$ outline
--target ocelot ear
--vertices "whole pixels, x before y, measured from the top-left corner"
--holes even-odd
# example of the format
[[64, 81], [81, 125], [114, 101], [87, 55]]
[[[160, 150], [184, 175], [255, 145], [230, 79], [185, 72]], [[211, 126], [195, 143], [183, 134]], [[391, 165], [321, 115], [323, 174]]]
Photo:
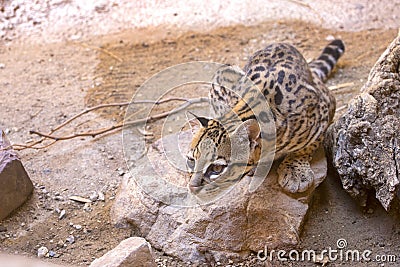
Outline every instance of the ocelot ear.
[[260, 134], [260, 128], [258, 122], [254, 119], [250, 119], [245, 121], [240, 125], [238, 127], [235, 131], [235, 133], [239, 133], [244, 130], [248, 131], [247, 132], [248, 138], [251, 143], [251, 141], [255, 141], [259, 138]]
[[186, 111], [185, 115], [186, 115], [187, 120], [192, 131], [194, 133], [197, 131], [198, 127], [207, 127], [208, 125], [209, 119], [207, 118], [198, 116], [193, 113], [189, 111]]

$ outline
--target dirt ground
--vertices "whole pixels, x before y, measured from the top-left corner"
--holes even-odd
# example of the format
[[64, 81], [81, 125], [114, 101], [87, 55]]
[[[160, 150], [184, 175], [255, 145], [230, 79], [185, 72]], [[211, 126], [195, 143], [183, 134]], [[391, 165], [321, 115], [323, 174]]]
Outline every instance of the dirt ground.
[[[148, 78], [167, 67], [180, 63], [200, 60], [237, 64], [242, 67], [249, 55], [271, 42], [283, 41], [292, 43], [309, 59], [318, 55], [330, 36], [343, 39], [346, 45], [346, 53], [340, 61], [336, 73], [328, 82], [329, 86], [350, 83], [344, 90], [337, 92], [338, 107], [342, 106], [356, 93], [366, 80], [369, 71], [379, 56], [397, 34], [397, 30], [386, 30], [378, 29], [353, 32], [328, 30], [301, 21], [277, 21], [248, 26], [238, 26], [221, 27], [208, 32], [188, 32], [178, 34], [171, 29], [155, 28], [127, 31], [99, 37], [89, 37], [84, 40], [46, 44], [24, 45], [17, 42], [0, 46], [0, 83], [2, 94], [0, 101], [1, 115], [0, 128], [5, 130], [13, 143], [23, 143], [36, 136], [29, 135], [29, 129], [46, 132], [87, 107], [105, 103], [129, 101], [137, 88]], [[115, 131], [107, 135], [94, 138], [86, 137], [59, 142], [47, 148], [39, 150], [26, 149], [20, 152], [23, 163], [35, 185], [34, 193], [28, 202], [10, 217], [0, 223], [0, 251], [35, 257], [38, 247], [45, 246], [56, 253], [45, 261], [70, 266], [88, 265], [93, 259], [101, 256], [131, 234], [129, 230], [114, 228], [110, 221], [109, 212], [120, 181], [126, 170], [122, 151], [121, 132]], [[347, 239], [349, 249], [372, 250], [374, 255], [394, 254], [400, 262], [400, 224], [398, 207], [387, 213], [372, 198], [368, 208], [362, 209], [341, 189], [339, 179], [331, 172], [328, 178], [316, 191], [315, 198], [303, 231], [299, 248], [322, 250], [328, 247], [336, 248], [336, 241], [340, 238]], [[124, 111], [121, 107], [88, 114], [63, 130], [59, 134], [95, 129], [114, 124], [123, 118]], [[105, 201], [95, 201], [89, 206], [69, 200], [71, 194], [86, 197], [98, 191], [105, 193]], [[157, 253], [166, 266], [183, 266], [187, 264]], [[328, 266], [360, 266], [359, 263], [337, 262]], [[161, 128], [162, 120], [151, 125], [151, 130], [155, 132]], [[284, 266], [309, 266], [304, 263], [291, 263]], [[65, 209], [66, 216], [60, 220], [58, 211]], [[378, 266], [382, 263], [372, 262], [362, 266]], [[245, 263], [255, 266], [254, 257]], [[73, 243], [66, 240], [72, 235], [76, 239]], [[387, 263], [381, 266], [397, 266], [398, 263]]]

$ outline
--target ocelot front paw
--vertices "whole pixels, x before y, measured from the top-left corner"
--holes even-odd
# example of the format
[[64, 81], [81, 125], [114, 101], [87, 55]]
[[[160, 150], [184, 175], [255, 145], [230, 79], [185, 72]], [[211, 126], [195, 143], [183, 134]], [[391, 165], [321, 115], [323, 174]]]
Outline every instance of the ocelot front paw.
[[308, 160], [304, 159], [294, 159], [289, 156], [287, 156], [278, 167], [278, 182], [281, 187], [287, 192], [292, 193], [296, 193], [305, 192], [313, 186], [314, 182], [315, 175], [311, 168]]

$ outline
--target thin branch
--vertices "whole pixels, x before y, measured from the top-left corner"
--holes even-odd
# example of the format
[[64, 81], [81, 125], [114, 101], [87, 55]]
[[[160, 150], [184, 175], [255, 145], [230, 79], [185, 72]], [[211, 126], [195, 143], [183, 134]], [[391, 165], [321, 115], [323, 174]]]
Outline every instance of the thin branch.
[[[47, 148], [51, 146], [52, 145], [58, 141], [54, 140], [53, 141], [46, 145], [40, 146], [38, 147], [34, 145], [37, 145], [38, 143], [33, 144], [29, 145], [19, 144], [14, 144], [9, 147], [13, 149], [19, 151], [25, 149], [34, 149], [38, 150]], [[42, 138], [43, 140], [46, 138]]]
[[57, 141], [64, 140], [72, 139], [77, 137], [81, 137], [90, 136], [94, 137], [101, 134], [117, 129], [122, 127], [124, 125], [121, 123], [109, 127], [94, 131], [90, 132], [86, 132], [73, 134], [68, 136], [56, 136], [50, 135], [32, 130], [28, 133], [32, 134], [36, 134], [36, 135]]
[[349, 83], [344, 83], [336, 85], [330, 86], [329, 85], [328, 89], [334, 92], [337, 91], [342, 91], [341, 89], [345, 88], [356, 85], [353, 83], [355, 82], [347, 82]]
[[201, 97], [199, 98], [189, 99], [183, 104], [177, 108], [171, 111], [165, 112], [146, 118], [130, 121], [125, 122], [125, 126], [131, 126], [144, 123], [148, 123], [164, 118], [168, 116], [179, 112], [185, 109], [194, 104], [207, 102], [210, 100], [206, 97]]
[[[191, 99], [186, 99], [184, 104], [175, 109], [170, 111], [157, 114], [156, 115], [141, 119], [130, 121], [117, 123], [117, 124], [101, 129], [95, 131], [78, 133], [66, 136], [56, 136], [49, 134], [42, 133], [37, 131], [30, 131], [30, 134], [35, 134], [39, 136], [57, 141], [62, 140], [66, 140], [75, 138], [88, 136], [95, 137], [102, 134], [121, 128], [125, 126], [130, 126], [137, 125], [145, 123], [150, 123], [168, 116], [179, 112], [185, 109], [194, 104], [205, 102], [208, 102], [208, 98], [204, 97], [199, 98]], [[177, 99], [165, 99], [156, 103], [163, 103]], [[179, 100], [183, 100], [182, 98], [178, 98]]]
[[102, 104], [88, 108], [82, 111], [69, 119], [51, 130], [51, 132], [47, 135], [50, 135], [56, 131], [70, 123], [74, 120], [84, 115], [85, 114], [99, 109], [111, 107], [118, 107], [127, 106], [131, 104], [143, 104], [147, 103], [151, 104], [158, 105], [168, 102], [175, 101], [189, 101], [187, 100], [189, 99], [185, 98], [171, 97], [173, 98], [167, 98], [163, 100], [154, 101], [152, 100], [143, 100], [127, 102], [115, 103], [106, 104]]
[[85, 114], [98, 109], [109, 107], [114, 107], [118, 106], [120, 107], [129, 105], [129, 102], [123, 102], [121, 103], [115, 103], [107, 104], [103, 104], [89, 108], [86, 109], [77, 114], [72, 117], [54, 128], [52, 128], [49, 134], [49, 135], [53, 133], [63, 127], [70, 123], [74, 120], [80, 117]]
[[347, 108], [349, 106], [346, 104], [342, 106], [341, 106], [336, 109], [336, 113], [341, 111]]
[[[46, 148], [54, 144], [59, 140], [64, 140], [82, 136], [96, 136], [117, 129], [121, 128], [123, 126], [123, 122], [120, 122], [110, 127], [105, 128], [98, 130], [90, 132], [58, 137], [54, 137], [53, 133], [85, 114], [98, 109], [117, 106], [127, 106], [131, 104], [151, 104], [158, 105], [169, 102], [176, 101], [181, 101], [197, 103], [197, 99], [190, 99], [179, 97], [171, 97], [166, 99], [158, 100], [140, 100], [128, 102], [114, 103], [97, 105], [86, 109], [75, 115], [66, 121], [62, 123], [54, 128], [47, 134], [32, 130], [30, 133], [35, 134], [41, 136], [41, 138], [28, 144], [14, 144], [4, 149], [13, 148], [16, 150], [33, 149], [37, 149], [37, 150]], [[52, 139], [53, 141], [46, 145], [40, 146], [36, 146], [47, 139]], [[205, 102], [209, 100], [206, 98], [201, 98], [201, 102]], [[152, 121], [157, 120], [157, 116], [148, 119]], [[127, 119], [137, 114], [139, 111], [130, 115]], [[141, 120], [135, 123], [139, 124], [144, 122]], [[171, 114], [178, 112], [179, 110], [172, 113]], [[139, 110], [142, 111], [143, 109]]]

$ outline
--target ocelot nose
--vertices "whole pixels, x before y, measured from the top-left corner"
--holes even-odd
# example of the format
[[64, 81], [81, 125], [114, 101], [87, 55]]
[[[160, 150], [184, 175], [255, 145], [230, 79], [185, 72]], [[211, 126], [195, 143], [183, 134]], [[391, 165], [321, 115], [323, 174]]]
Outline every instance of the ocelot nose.
[[197, 186], [189, 184], [188, 187], [189, 191], [195, 194], [199, 192], [201, 188], [201, 186]]
[[201, 172], [194, 172], [187, 186], [190, 192], [194, 194], [198, 193], [201, 189], [202, 185], [203, 177]]

